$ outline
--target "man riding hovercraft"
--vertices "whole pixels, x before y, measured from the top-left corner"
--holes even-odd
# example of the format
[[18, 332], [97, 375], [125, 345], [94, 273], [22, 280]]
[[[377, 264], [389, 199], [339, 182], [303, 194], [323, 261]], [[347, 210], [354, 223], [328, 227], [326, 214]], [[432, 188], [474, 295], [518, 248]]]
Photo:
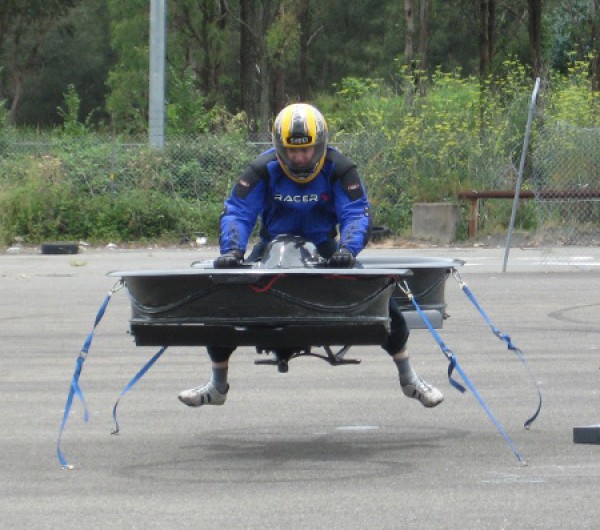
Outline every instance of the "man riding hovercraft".
[[[281, 234], [300, 236], [314, 244], [329, 266], [337, 268], [352, 268], [359, 252], [366, 246], [371, 223], [370, 207], [365, 188], [354, 163], [339, 151], [328, 145], [328, 127], [323, 115], [312, 105], [299, 103], [287, 106], [277, 116], [272, 130], [273, 147], [256, 158], [239, 178], [225, 203], [220, 220], [220, 255], [214, 262], [214, 268], [234, 268], [242, 265], [248, 242], [259, 216], [261, 222], [260, 239], [245, 260], [251, 262], [260, 260], [269, 242]], [[409, 331], [402, 313], [391, 297], [389, 310], [391, 331], [381, 346], [391, 357], [397, 368], [401, 389], [406, 396], [417, 399], [426, 407], [434, 407], [443, 401], [442, 393], [419, 377], [411, 365], [406, 347]], [[206, 347], [212, 363], [212, 378], [204, 385], [181, 392], [177, 398], [190, 407], [224, 404], [229, 390], [228, 375], [228, 363], [234, 348], [216, 344]]]

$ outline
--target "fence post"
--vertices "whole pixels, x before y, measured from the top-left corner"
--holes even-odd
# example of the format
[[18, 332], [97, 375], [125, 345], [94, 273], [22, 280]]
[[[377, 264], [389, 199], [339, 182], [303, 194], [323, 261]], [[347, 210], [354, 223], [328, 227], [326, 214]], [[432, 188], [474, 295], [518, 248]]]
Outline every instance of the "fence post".
[[540, 83], [539, 76], [536, 80], [529, 107], [529, 110], [520, 162], [517, 181], [515, 188], [515, 192], [507, 238], [505, 246], [504, 258], [502, 272], [506, 272], [509, 251], [512, 239], [512, 234], [516, 217], [516, 214], [519, 203], [520, 190], [522, 185], [524, 169], [531, 131], [533, 117], [535, 110]]
[[165, 83], [166, 25], [166, 0], [151, 0], [150, 19], [150, 61], [149, 84], [149, 144], [153, 147], [160, 148], [164, 146]]

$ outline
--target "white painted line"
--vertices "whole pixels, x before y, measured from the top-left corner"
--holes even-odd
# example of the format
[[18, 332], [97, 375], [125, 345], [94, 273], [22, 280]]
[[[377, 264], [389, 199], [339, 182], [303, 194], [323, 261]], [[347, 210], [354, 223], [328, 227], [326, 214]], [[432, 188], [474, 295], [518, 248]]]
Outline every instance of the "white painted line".
[[351, 431], [360, 431], [375, 430], [379, 430], [380, 428], [379, 426], [359, 425], [351, 425], [349, 426], [340, 426], [336, 428], [336, 430]]

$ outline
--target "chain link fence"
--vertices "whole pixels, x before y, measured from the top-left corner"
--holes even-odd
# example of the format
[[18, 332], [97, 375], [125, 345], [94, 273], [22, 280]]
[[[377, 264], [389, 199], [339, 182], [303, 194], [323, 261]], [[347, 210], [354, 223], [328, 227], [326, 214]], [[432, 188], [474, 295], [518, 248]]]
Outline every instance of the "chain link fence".
[[[48, 171], [60, 170], [64, 173], [64, 177], [74, 182], [91, 195], [114, 193], [133, 188], [147, 189], [152, 188], [169, 196], [198, 201], [223, 200], [246, 165], [262, 152], [272, 147], [270, 133], [255, 133], [245, 137], [230, 135], [205, 135], [168, 138], [162, 151], [151, 147], [144, 139], [134, 139], [124, 142], [113, 138], [96, 136], [66, 139], [49, 139], [15, 138], [0, 145], [0, 160], [9, 158], [26, 157], [48, 167]], [[355, 160], [368, 185], [373, 176], [398, 174], [389, 154], [390, 147], [383, 135], [372, 134], [356, 136], [348, 135], [332, 139], [331, 145], [338, 148]], [[387, 195], [393, 201], [393, 192]]]
[[[248, 162], [271, 146], [270, 134], [260, 133], [246, 138], [214, 135], [205, 135], [196, 137], [170, 138], [162, 151], [150, 148], [145, 139], [122, 143], [112, 138], [83, 138], [65, 143], [17, 138], [0, 146], [0, 158], [28, 155], [47, 164], [50, 172], [56, 163], [90, 195], [110, 193], [114, 195], [127, 188], [157, 189], [170, 196], [196, 201], [200, 204], [222, 201]], [[600, 246], [600, 130], [579, 128], [563, 124], [537, 125], [530, 149], [530, 161], [523, 187], [532, 195], [520, 204], [535, 218], [528, 223], [526, 242], [517, 244], [543, 250], [547, 261], [580, 254], [584, 247], [588, 253]], [[346, 135], [332, 137], [332, 144], [355, 160], [367, 184], [375, 211], [384, 213], [400, 227], [410, 227], [411, 198], [406, 195], [405, 184], [418, 178], [419, 168], [405, 168], [393, 152], [394, 147], [383, 134], [373, 133], [354, 136]], [[472, 163], [475, 167], [471, 180], [480, 190], [513, 189], [517, 171], [515, 162], [521, 150], [516, 148], [499, 159], [486, 158]], [[487, 230], [496, 230], [498, 242], [502, 242], [508, 226], [510, 201], [501, 201], [503, 210], [494, 209], [482, 204], [479, 221], [483, 239]], [[75, 153], [84, 145], [88, 158], [83, 166]], [[462, 210], [461, 221], [466, 228], [469, 215], [466, 208]], [[376, 224], [386, 224], [376, 217]]]
[[577, 265], [578, 259], [592, 258], [600, 245], [600, 129], [576, 127], [563, 123], [539, 127], [533, 141], [532, 156], [532, 173], [528, 184], [532, 191], [537, 218], [537, 227], [532, 239], [534, 245], [542, 250], [546, 261], [562, 259]]

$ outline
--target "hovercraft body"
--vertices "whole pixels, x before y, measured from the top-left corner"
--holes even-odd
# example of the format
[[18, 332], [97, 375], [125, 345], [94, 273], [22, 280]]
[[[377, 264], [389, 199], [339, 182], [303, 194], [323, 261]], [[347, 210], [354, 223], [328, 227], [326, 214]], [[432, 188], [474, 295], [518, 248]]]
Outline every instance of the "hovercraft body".
[[312, 346], [357, 345], [381, 344], [389, 332], [389, 300], [393, 296], [404, 311], [410, 309], [407, 300], [397, 286], [397, 281], [406, 281], [417, 296], [422, 293], [424, 309], [433, 313], [435, 324], [440, 327], [445, 312], [444, 283], [449, 273], [458, 263], [453, 260], [427, 260], [409, 259], [404, 262], [387, 257], [359, 259], [353, 269], [327, 268], [313, 245], [296, 236], [279, 236], [268, 246], [261, 261], [233, 269], [214, 269], [212, 260], [194, 263], [190, 269], [121, 271], [110, 272], [109, 276], [120, 277], [128, 289], [132, 311], [130, 327], [137, 345], [183, 345], [256, 346], [258, 350], [289, 348], [308, 351]]

